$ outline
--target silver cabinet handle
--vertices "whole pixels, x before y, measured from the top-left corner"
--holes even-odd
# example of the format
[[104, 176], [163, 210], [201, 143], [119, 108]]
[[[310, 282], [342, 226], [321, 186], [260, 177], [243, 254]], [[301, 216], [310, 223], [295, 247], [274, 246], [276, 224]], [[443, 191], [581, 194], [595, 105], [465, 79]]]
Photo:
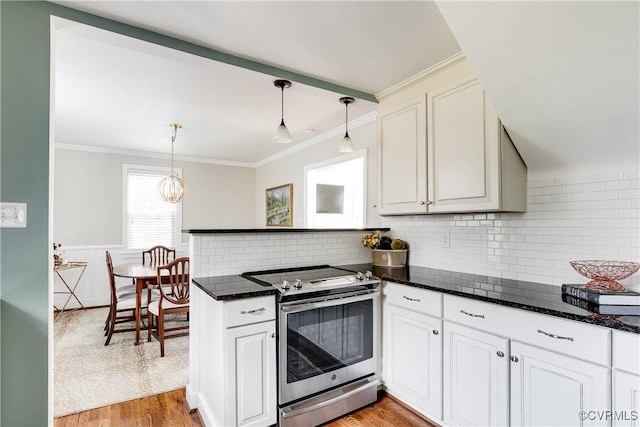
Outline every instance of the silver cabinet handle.
[[504, 352], [500, 351], [497, 351], [497, 356], [502, 358], [503, 357], [505, 356]]
[[241, 314], [253, 314], [262, 312], [266, 310], [264, 307], [262, 307], [257, 309], [246, 311], [241, 311]]
[[275, 332], [271, 334], [271, 338], [275, 338], [276, 336]]
[[510, 357], [510, 360], [515, 363], [517, 363], [519, 360], [517, 356], [514, 355]]
[[472, 317], [481, 318], [485, 318], [485, 316], [483, 315], [476, 314], [470, 313], [464, 310], [460, 310], [460, 312], [468, 316]]
[[438, 335], [439, 333], [439, 331], [434, 329], [433, 331], [432, 331], [434, 335]]
[[565, 340], [572, 341], [574, 340], [573, 337], [565, 337], [561, 336], [546, 332], [540, 329], [538, 329], [537, 332], [545, 335], [555, 339]]
[[419, 204], [421, 205], [425, 205], [425, 201], [420, 201]]
[[410, 298], [412, 297], [403, 296], [404, 299], [414, 302], [420, 302], [420, 299]]

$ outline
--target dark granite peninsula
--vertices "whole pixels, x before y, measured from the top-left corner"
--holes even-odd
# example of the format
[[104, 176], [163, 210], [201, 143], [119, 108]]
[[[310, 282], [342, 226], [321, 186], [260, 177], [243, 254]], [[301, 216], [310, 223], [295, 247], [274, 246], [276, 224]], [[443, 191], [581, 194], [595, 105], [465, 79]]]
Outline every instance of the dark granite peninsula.
[[270, 228], [261, 228], [219, 229], [183, 229], [181, 233], [196, 234], [224, 234], [269, 233], [317, 233], [346, 232], [365, 232], [380, 231], [385, 232], [390, 231], [390, 228], [302, 228], [280, 227], [272, 227]]
[[640, 316], [622, 315], [618, 316], [602, 315], [588, 311], [563, 300], [560, 286], [551, 285], [457, 272], [420, 267], [410, 266], [403, 268], [390, 268], [376, 267], [371, 264], [338, 265], [338, 267], [354, 271], [363, 271], [370, 270], [377, 276], [385, 280], [440, 292], [488, 302], [587, 323], [640, 334]]
[[205, 294], [214, 299], [220, 301], [241, 299], [272, 295], [276, 295], [276, 290], [271, 286], [265, 286], [261, 285], [237, 275], [225, 276], [198, 278], [192, 279], [192, 283], [202, 290]]

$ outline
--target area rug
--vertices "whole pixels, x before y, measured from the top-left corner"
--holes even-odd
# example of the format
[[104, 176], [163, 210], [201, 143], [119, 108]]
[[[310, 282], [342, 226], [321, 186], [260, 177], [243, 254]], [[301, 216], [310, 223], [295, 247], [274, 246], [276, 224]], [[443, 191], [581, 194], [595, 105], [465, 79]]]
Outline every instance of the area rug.
[[[189, 351], [188, 337], [175, 338], [165, 341], [165, 358], [160, 358], [160, 347], [157, 339], [147, 343], [147, 331], [141, 331], [141, 344], [134, 347], [134, 332], [129, 332], [114, 334], [108, 347], [103, 345], [106, 339], [103, 329], [108, 309], [100, 308], [68, 312], [64, 312], [55, 319], [54, 326], [54, 417], [61, 416], [174, 390], [185, 387], [188, 379]], [[184, 314], [179, 318], [171, 319], [179, 322], [184, 320]]]

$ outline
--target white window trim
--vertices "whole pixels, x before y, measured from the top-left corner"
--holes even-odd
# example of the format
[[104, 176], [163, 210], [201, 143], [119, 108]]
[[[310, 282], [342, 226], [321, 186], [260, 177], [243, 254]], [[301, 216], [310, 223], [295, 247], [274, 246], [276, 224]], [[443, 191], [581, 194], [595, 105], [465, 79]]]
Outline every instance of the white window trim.
[[303, 209], [304, 227], [308, 227], [308, 193], [307, 189], [308, 183], [307, 174], [309, 169], [315, 169], [327, 167], [335, 164], [342, 163], [359, 158], [363, 158], [363, 222], [366, 226], [367, 212], [367, 196], [368, 192], [367, 181], [367, 167], [368, 163], [367, 158], [367, 148], [363, 149], [341, 155], [340, 156], [304, 166], [303, 173], [304, 198], [303, 205]]
[[[128, 224], [127, 211], [128, 189], [128, 175], [130, 171], [135, 172], [162, 172], [168, 176], [170, 173], [170, 168], [166, 167], [141, 165], [127, 164], [123, 163], [122, 174], [122, 255], [128, 256], [134, 254], [139, 255], [139, 250], [133, 250], [128, 248]], [[175, 245], [177, 249], [182, 246], [182, 201], [176, 211]], [[182, 169], [174, 167], [174, 174], [182, 179]]]

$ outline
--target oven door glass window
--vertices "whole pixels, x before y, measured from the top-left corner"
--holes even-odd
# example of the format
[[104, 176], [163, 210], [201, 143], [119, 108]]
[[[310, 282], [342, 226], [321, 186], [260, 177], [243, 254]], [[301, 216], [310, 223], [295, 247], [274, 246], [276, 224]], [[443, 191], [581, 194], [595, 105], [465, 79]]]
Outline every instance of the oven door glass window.
[[370, 359], [373, 355], [373, 300], [368, 300], [341, 304], [287, 314], [287, 383], [291, 383], [329, 372]]

